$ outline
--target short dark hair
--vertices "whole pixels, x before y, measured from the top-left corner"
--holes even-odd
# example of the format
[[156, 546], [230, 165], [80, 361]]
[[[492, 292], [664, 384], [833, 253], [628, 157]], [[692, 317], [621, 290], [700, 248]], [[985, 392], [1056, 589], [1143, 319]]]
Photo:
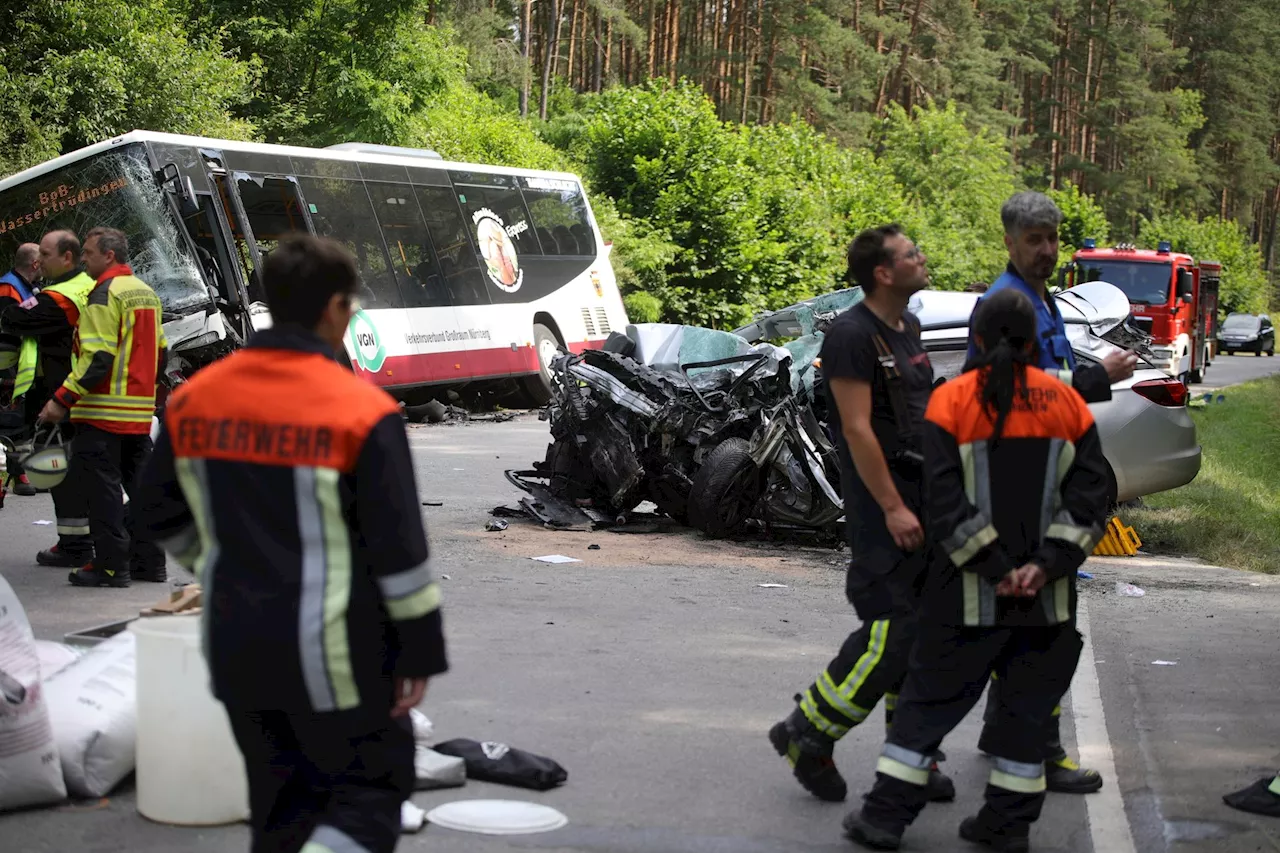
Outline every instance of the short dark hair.
[[298, 233], [284, 236], [263, 266], [263, 282], [273, 322], [295, 324], [312, 330], [319, 322], [327, 306], [334, 294], [355, 295], [359, 284], [355, 263], [350, 254], [342, 245], [331, 239]]
[[30, 266], [35, 263], [39, 256], [38, 251], [38, 245], [29, 243], [24, 243], [19, 245], [15, 253], [14, 260], [14, 269]]
[[85, 239], [85, 243], [96, 238], [98, 242], [98, 250], [103, 253], [109, 251], [113, 252], [117, 263], [127, 263], [129, 254], [129, 246], [127, 236], [121, 230], [105, 227], [95, 227], [88, 232]]
[[897, 222], [863, 230], [855, 237], [848, 248], [846, 280], [863, 288], [864, 292], [869, 295], [875, 291], [876, 285], [874, 271], [877, 267], [894, 260], [892, 253], [885, 245], [886, 238], [903, 235], [903, 228]]
[[51, 233], [57, 236], [56, 251], [59, 256], [63, 255], [67, 253], [71, 253], [73, 264], [79, 264], [81, 255], [81, 243], [78, 237], [71, 230], [58, 230]]

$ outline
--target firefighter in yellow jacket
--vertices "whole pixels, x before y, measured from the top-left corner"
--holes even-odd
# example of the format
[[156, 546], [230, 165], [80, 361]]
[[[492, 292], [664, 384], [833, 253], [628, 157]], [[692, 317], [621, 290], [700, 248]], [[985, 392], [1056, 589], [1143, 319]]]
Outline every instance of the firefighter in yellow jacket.
[[70, 374], [40, 413], [40, 420], [57, 423], [69, 417], [76, 429], [71, 462], [76, 487], [84, 490], [95, 554], [91, 564], [69, 574], [72, 585], [128, 587], [132, 578], [153, 581], [165, 580], [165, 559], [162, 551], [140, 530], [126, 531], [122, 488], [131, 490], [151, 448], [150, 429], [155, 406], [156, 388], [167, 345], [162, 326], [162, 304], [152, 289], [135, 276], [126, 262], [129, 250], [126, 235], [116, 229], [95, 228], [87, 235], [81, 256], [87, 273], [95, 279], [74, 338], [75, 361]]
[[971, 323], [979, 350], [961, 376], [935, 390], [927, 410], [924, 440], [925, 527], [935, 548], [912, 662], [879, 763], [876, 781], [861, 810], [846, 817], [845, 831], [852, 840], [871, 849], [897, 850], [904, 831], [927, 804], [929, 771], [941, 742], [973, 708], [993, 672], [1003, 681], [994, 715], [978, 746], [994, 757], [982, 810], [959, 825], [960, 838], [1001, 851], [1028, 851], [1030, 824], [1039, 818], [1046, 791], [1043, 731], [1058, 700], [1070, 683], [1083, 644], [1075, 626], [1076, 572], [1099, 539], [1106, 511], [1106, 466], [1092, 415], [1078, 393], [1035, 365], [1037, 341], [1034, 305], [1026, 294], [1009, 287], [983, 299]]
[[[44, 283], [42, 289], [28, 301], [7, 306], [0, 313], [0, 333], [21, 338], [14, 396], [28, 398], [27, 410], [36, 412], [65, 381], [72, 368], [74, 333], [95, 281], [80, 268], [81, 243], [74, 233], [63, 229], [45, 234], [39, 244], [39, 266]], [[55, 509], [58, 543], [36, 555], [36, 562], [46, 566], [78, 568], [90, 563], [93, 553], [84, 489], [77, 489], [69, 472], [68, 478], [51, 490]], [[70, 441], [74, 427], [65, 423], [61, 429], [62, 440]]]

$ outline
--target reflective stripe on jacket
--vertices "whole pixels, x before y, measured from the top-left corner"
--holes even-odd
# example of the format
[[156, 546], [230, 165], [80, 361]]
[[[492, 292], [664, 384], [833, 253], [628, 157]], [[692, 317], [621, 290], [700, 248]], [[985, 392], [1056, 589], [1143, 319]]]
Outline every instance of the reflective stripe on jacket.
[[117, 265], [104, 272], [90, 293], [75, 334], [75, 363], [70, 375], [53, 397], [71, 410], [71, 420], [115, 433], [149, 434], [154, 411], [161, 353], [167, 346], [163, 328], [161, 301], [151, 288], [133, 275], [128, 265]]
[[[66, 320], [67, 328], [73, 330], [77, 328], [80, 315], [86, 307], [89, 294], [95, 287], [95, 281], [85, 273], [81, 272], [65, 281], [44, 287], [37, 299], [45, 297], [52, 301], [61, 311]], [[30, 388], [36, 375], [39, 361], [39, 339], [35, 336], [28, 335], [23, 337], [19, 353], [18, 369], [13, 396], [17, 398], [25, 394]]]
[[[937, 611], [928, 615], [947, 624], [970, 626], [1063, 624], [1075, 617], [1076, 571], [1096, 545], [1106, 516], [1107, 468], [1091, 413], [1079, 395], [1046, 372], [1028, 366], [1024, 393], [1018, 393], [998, 439], [994, 439], [994, 420], [978, 398], [986, 368], [969, 371], [939, 387], [932, 396], [925, 423], [925, 527], [936, 546]], [[1049, 580], [1034, 599], [997, 597], [994, 590], [1004, 575], [1030, 562], [1040, 565]]]
[[214, 695], [231, 707], [329, 713], [364, 707], [386, 717], [394, 677], [428, 677], [447, 669], [441, 619], [439, 586], [427, 564], [428, 550], [403, 419], [393, 398], [336, 364], [328, 346], [312, 333], [277, 326], [257, 333], [247, 347], [202, 370], [169, 398], [160, 433], [133, 503], [139, 518], [176, 561], [195, 572], [205, 591], [205, 643]]

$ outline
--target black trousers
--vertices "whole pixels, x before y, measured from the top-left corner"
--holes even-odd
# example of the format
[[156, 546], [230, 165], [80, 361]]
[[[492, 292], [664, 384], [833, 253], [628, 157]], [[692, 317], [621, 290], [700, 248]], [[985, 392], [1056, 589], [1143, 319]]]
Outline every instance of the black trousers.
[[144, 528], [135, 524], [127, 525], [122, 488], [133, 488], [152, 447], [149, 435], [111, 433], [90, 425], [77, 424], [77, 432], [72, 444], [71, 474], [87, 505], [90, 533], [95, 553], [95, 565], [98, 569], [116, 573], [163, 568], [165, 564], [164, 552], [152, 541]]
[[[89, 512], [87, 495], [85, 489], [76, 485], [73, 453], [69, 457], [68, 472], [62, 483], [50, 490], [55, 510], [59, 551], [83, 556], [86, 564], [93, 555], [93, 545], [89, 523]], [[60, 425], [60, 434], [64, 444], [73, 443], [76, 427], [68, 421]], [[37, 435], [38, 439], [43, 439], [43, 435]]]
[[929, 766], [942, 741], [975, 706], [994, 671], [1003, 683], [993, 721], [980, 738], [980, 748], [994, 757], [980, 820], [989, 827], [1011, 835], [1025, 835], [1039, 815], [1044, 799], [1044, 729], [1054, 707], [1071, 682], [1083, 643], [1074, 626], [969, 628], [922, 623], [887, 741], [877, 767], [877, 780], [862, 809], [863, 819], [876, 826], [901, 833], [927, 804], [926, 781]]
[[801, 696], [799, 708], [819, 732], [837, 740], [866, 720], [879, 701], [884, 697], [886, 722], [892, 721], [899, 693], [907, 674], [910, 653], [916, 637], [917, 620], [913, 614], [888, 614], [865, 623], [847, 638], [836, 656], [817, 679]]
[[413, 738], [407, 718], [393, 720], [387, 712], [382, 720], [345, 712], [319, 714], [228, 709], [232, 730], [245, 760], [250, 798], [252, 842], [251, 853], [298, 853], [310, 840], [332, 851], [361, 850], [370, 853], [389, 853], [395, 849], [401, 830], [401, 805], [414, 790]]

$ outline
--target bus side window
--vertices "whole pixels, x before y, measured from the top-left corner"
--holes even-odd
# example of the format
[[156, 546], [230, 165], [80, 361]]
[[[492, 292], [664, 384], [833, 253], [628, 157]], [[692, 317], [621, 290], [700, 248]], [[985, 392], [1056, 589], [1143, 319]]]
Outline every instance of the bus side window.
[[526, 210], [519, 191], [510, 187], [457, 184], [456, 189], [471, 230], [471, 235], [475, 237], [486, 212], [496, 214], [501, 220], [501, 224], [516, 252], [517, 257], [528, 255], [559, 254], [554, 241], [549, 245], [542, 243], [535, 231], [535, 226]]
[[362, 181], [345, 179], [300, 177], [299, 181], [311, 210], [312, 221], [318, 234], [334, 239], [346, 246], [356, 260], [361, 282], [359, 297], [365, 308], [404, 308], [403, 302], [368, 192]]
[[[581, 189], [576, 183], [566, 181], [558, 182], [566, 185], [562, 188], [552, 189], [539, 186], [536, 190], [526, 187], [522, 192], [534, 226], [547, 254], [595, 257], [596, 249]], [[523, 179], [528, 183], [535, 179]]]
[[406, 307], [428, 307], [451, 305], [452, 301], [446, 282], [440, 271], [424, 220], [412, 187], [403, 184], [380, 181], [365, 181], [391, 258], [392, 268]]
[[454, 305], [477, 305], [488, 304], [490, 300], [468, 232], [467, 225], [462, 216], [453, 189], [446, 187], [415, 186], [414, 190], [426, 221], [442, 278], [445, 282]]

